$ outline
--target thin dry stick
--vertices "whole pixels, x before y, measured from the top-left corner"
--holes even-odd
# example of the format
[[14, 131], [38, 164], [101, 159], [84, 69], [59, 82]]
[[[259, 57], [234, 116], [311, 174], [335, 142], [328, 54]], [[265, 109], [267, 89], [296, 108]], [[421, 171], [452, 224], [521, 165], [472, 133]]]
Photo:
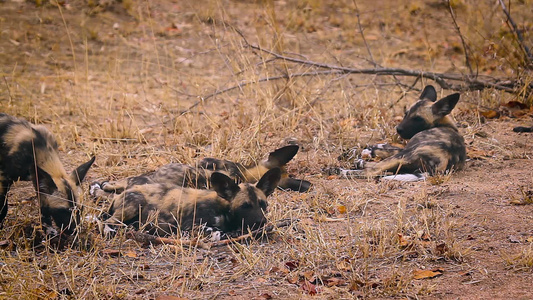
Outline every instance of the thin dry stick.
[[358, 8], [357, 4], [355, 0], [353, 0], [353, 1], [355, 8], [355, 12], [356, 14], [358, 27], [359, 31], [364, 43], [370, 58], [371, 63], [375, 66], [373, 67], [377, 67], [379, 66], [375, 61], [369, 46], [366, 40], [362, 26], [360, 20], [360, 12]]
[[457, 23], [454, 11], [450, 2], [450, 0], [447, 0], [448, 8], [453, 22], [456, 30], [461, 40], [463, 48], [465, 55], [465, 63], [470, 72], [470, 75], [474, 75], [474, 73], [471, 64], [470, 65], [469, 49], [467, 46], [463, 36]]
[[132, 231], [127, 233], [127, 237], [147, 245], [150, 243], [156, 245], [160, 244], [173, 245], [192, 247], [196, 246], [205, 249], [227, 245], [262, 235], [272, 233], [275, 229], [292, 225], [296, 221], [287, 219], [276, 222], [278, 223], [267, 225], [259, 229], [251, 231], [248, 233], [234, 238], [213, 242], [204, 242], [198, 239], [190, 240], [185, 240], [170, 238], [158, 237], [137, 231]]
[[[370, 62], [377, 68], [378, 67], [382, 68], [382, 65], [378, 64], [375, 60], [369, 45], [368, 45], [360, 19], [360, 13], [359, 9], [355, 0], [353, 0], [353, 1], [355, 7], [355, 11], [357, 19], [358, 29], [366, 48], [370, 58]], [[409, 89], [406, 91], [404, 91], [398, 102], [404, 97], [406, 93], [410, 91], [414, 86], [409, 87], [404, 84], [394, 75], [392, 75], [392, 77], [398, 86], [402, 89], [403, 87], [407, 87]], [[415, 85], [417, 81], [418, 83], [418, 76], [415, 82]]]
[[507, 23], [508, 25], [513, 31], [516, 35], [517, 39], [517, 41], [525, 53], [526, 55], [526, 59], [528, 63], [532, 63], [533, 57], [528, 47], [524, 44], [523, 37], [516, 24], [512, 18], [503, 0], [499, 0], [501, 6], [503, 11], [507, 17]]
[[330, 70], [328, 71], [323, 71], [309, 72], [290, 74], [285, 74], [277, 76], [268, 77], [253, 81], [242, 81], [238, 84], [221, 90], [218, 90], [208, 95], [201, 97], [201, 99], [193, 104], [186, 110], [182, 111], [181, 115], [187, 114], [193, 109], [201, 103], [213, 97], [236, 89], [240, 89], [244, 87], [249, 85], [268, 81], [272, 81], [282, 79], [288, 79], [294, 77], [317, 76], [322, 75], [339, 74], [344, 73], [338, 70]]
[[10, 90], [9, 85], [5, 76], [3, 78], [5, 83], [9, 98], [8, 105], [9, 107], [12, 104], [13, 98]]

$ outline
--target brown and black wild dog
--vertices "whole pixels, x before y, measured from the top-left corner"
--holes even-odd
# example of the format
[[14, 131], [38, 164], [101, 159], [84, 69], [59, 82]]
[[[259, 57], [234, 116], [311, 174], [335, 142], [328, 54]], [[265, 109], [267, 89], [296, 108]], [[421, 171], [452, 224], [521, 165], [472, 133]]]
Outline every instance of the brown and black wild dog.
[[388, 157], [374, 164], [369, 163], [360, 170], [340, 170], [340, 174], [349, 177], [374, 177], [391, 173], [396, 175], [383, 177], [389, 179], [405, 181], [414, 181], [424, 179], [424, 172], [433, 175], [463, 168], [466, 157], [466, 150], [464, 140], [449, 114], [456, 105], [460, 97], [459, 93], [452, 94], [437, 101], [437, 94], [434, 86], [428, 85], [424, 89], [418, 101], [408, 109], [403, 119], [396, 128], [398, 134], [405, 139], [411, 139], [403, 149], [385, 144], [378, 145], [366, 151], [372, 156]]
[[17, 180], [32, 181], [37, 192], [41, 210], [41, 218], [43, 225], [48, 226], [47, 230], [52, 228], [52, 219], [59, 228], [67, 233], [72, 233], [78, 220], [72, 215], [79, 196], [78, 186], [95, 160], [94, 156], [87, 162], [81, 165], [68, 176], [59, 158], [57, 143], [50, 131], [44, 126], [31, 124], [25, 120], [13, 117], [0, 112], [0, 223], [4, 220], [8, 211], [7, 193], [11, 185]]
[[104, 218], [109, 225], [120, 224], [132, 225], [143, 230], [161, 235], [165, 235], [177, 232], [177, 230], [190, 230], [195, 225], [203, 225], [215, 228], [225, 232], [258, 228], [266, 222], [265, 214], [267, 207], [267, 198], [274, 190], [278, 184], [281, 177], [281, 169], [273, 168], [265, 173], [255, 185], [248, 183], [236, 184], [233, 179], [222, 173], [212, 172], [210, 179], [212, 190], [187, 188], [161, 183], [153, 183], [131, 186], [121, 193], [113, 195], [111, 205]]
[[269, 170], [275, 168], [280, 168], [282, 173], [282, 177], [278, 185], [280, 188], [303, 192], [309, 190], [311, 183], [307, 181], [289, 177], [286, 171], [285, 165], [295, 156], [299, 149], [299, 145], [288, 145], [274, 151], [269, 154], [268, 158], [256, 164], [245, 166], [239, 163], [212, 158], [205, 158], [199, 162], [197, 167], [176, 163], [167, 164], [158, 169], [154, 172], [110, 182], [94, 183], [91, 186], [91, 194], [98, 197], [106, 195], [102, 193], [115, 193], [119, 194], [135, 185], [139, 185], [157, 183], [182, 187], [189, 187], [201, 189], [207, 189], [210, 185], [208, 180], [213, 172], [217, 171], [223, 173], [232, 178], [237, 182], [243, 182], [252, 183], [256, 182]]

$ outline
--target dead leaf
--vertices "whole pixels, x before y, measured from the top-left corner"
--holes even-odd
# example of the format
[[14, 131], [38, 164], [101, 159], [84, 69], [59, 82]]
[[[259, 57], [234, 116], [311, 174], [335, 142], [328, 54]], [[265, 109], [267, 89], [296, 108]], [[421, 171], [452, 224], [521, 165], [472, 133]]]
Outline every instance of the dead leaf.
[[146, 293], [146, 290], [142, 288], [141, 289], [136, 291], [135, 294], [138, 295]]
[[297, 274], [290, 274], [292, 275], [287, 276], [287, 281], [292, 284], [294, 284], [298, 283], [299, 279], [299, 275]]
[[337, 262], [336, 266], [338, 270], [343, 271], [351, 271], [352, 269], [352, 267], [351, 263], [345, 260], [344, 260]]
[[533, 236], [531, 237], [526, 238], [526, 242], [531, 243], [533, 243]]
[[488, 119], [500, 118], [500, 113], [498, 111], [492, 110], [487, 110], [489, 111], [480, 112], [481, 115]]
[[398, 233], [398, 241], [400, 246], [403, 247], [407, 247], [410, 243], [410, 239], [412, 239], [408, 236], [403, 236], [402, 234]]
[[123, 254], [124, 257], [137, 258], [137, 255], [135, 251], [130, 250]]
[[327, 178], [327, 180], [331, 180], [338, 179], [338, 176], [336, 175], [329, 175]]
[[473, 148], [474, 147], [469, 147], [467, 150], [467, 154], [470, 159], [484, 160], [492, 156], [492, 154], [486, 151]]
[[263, 300], [268, 300], [273, 298], [270, 294], [266, 293], [264, 293], [259, 296], [254, 298], [254, 299]]
[[285, 263], [285, 266], [291, 271], [292, 271], [298, 268], [299, 264], [299, 262], [297, 261], [289, 261]]
[[264, 283], [268, 281], [266, 279], [262, 277], [258, 277], [255, 281], [257, 283]]
[[420, 238], [421, 240], [425, 241], [429, 241], [431, 240], [431, 236], [427, 233], [423, 233]]
[[337, 207], [337, 211], [338, 210], [340, 214], [345, 214], [347, 211], [346, 207], [344, 205], [340, 205]]
[[445, 254], [449, 249], [445, 243], [441, 243], [437, 245], [436, 244], [435, 251], [436, 255], [437, 255], [441, 256]]
[[118, 257], [121, 253], [121, 251], [116, 249], [105, 249], [101, 251], [101, 254], [110, 256], [111, 257]]
[[43, 286], [35, 290], [35, 294], [38, 295], [38, 299], [46, 300], [50, 300], [55, 299], [59, 297], [59, 295], [56, 291], [48, 289], [48, 288]]
[[310, 270], [308, 271], [306, 271], [302, 273], [303, 277], [310, 282], [312, 282], [316, 280], [315, 274], [314, 271]]
[[313, 284], [307, 281], [303, 281], [300, 287], [301, 289], [311, 295], [316, 295], [318, 291], [316, 285]]
[[338, 286], [343, 286], [347, 284], [346, 281], [340, 278], [334, 277], [330, 277], [325, 280], [325, 284], [329, 287]]
[[413, 271], [414, 277], [412, 278], [417, 279], [429, 279], [434, 278], [443, 274], [443, 270], [441, 269], [435, 269], [433, 270], [415, 270]]
[[510, 101], [503, 105], [504, 106], [510, 108], [514, 108], [522, 110], [523, 109], [528, 109], [528, 106], [524, 103], [517, 101]]
[[160, 296], [156, 296], [155, 300], [189, 300], [189, 298], [185, 298], [176, 296], [164, 295], [158, 295]]

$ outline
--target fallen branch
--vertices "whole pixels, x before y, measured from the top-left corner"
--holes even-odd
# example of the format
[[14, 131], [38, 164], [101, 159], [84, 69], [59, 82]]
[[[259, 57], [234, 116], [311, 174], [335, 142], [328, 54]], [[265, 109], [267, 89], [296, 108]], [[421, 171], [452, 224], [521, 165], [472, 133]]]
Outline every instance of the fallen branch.
[[[441, 88], [460, 91], [469, 90], [481, 90], [487, 88], [492, 88], [505, 91], [511, 93], [517, 92], [522, 84], [520, 81], [512, 80], [503, 80], [488, 76], [466, 76], [461, 74], [430, 72], [419, 70], [412, 70], [400, 68], [378, 68], [362, 69], [346, 67], [311, 61], [294, 58], [279, 54], [269, 50], [264, 49], [256, 45], [247, 45], [252, 49], [264, 52], [278, 59], [315, 67], [339, 71], [345, 74], [370, 74], [384, 76], [384, 75], [393, 76], [424, 77], [435, 81]], [[458, 84], [452, 84], [445, 80], [460, 81], [468, 84], [464, 86]], [[529, 94], [533, 88], [533, 83], [531, 83], [526, 86]], [[484, 77], [488, 80], [481, 80], [480, 77]]]
[[[199, 96], [199, 100], [180, 113], [180, 115], [170, 120], [172, 121], [181, 116], [190, 112], [196, 107], [202, 103], [215, 96], [241, 88], [253, 84], [284, 79], [309, 76], [319, 76], [335, 74], [369, 74], [381, 76], [392, 76], [395, 80], [397, 84], [402, 85], [395, 76], [417, 77], [416, 83], [421, 77], [435, 81], [442, 89], [455, 90], [455, 91], [480, 90], [490, 88], [516, 94], [521, 94], [528, 98], [533, 89], [533, 82], [525, 83], [521, 80], [501, 79], [486, 75], [480, 75], [474, 74], [468, 75], [449, 73], [430, 72], [421, 70], [414, 70], [399, 68], [388, 68], [380, 66], [372, 60], [375, 68], [353, 68], [318, 62], [292, 57], [275, 52], [250, 43], [239, 29], [223, 21], [224, 25], [232, 28], [235, 32], [241, 36], [245, 47], [268, 54], [273, 57], [265, 61], [270, 62], [278, 60], [326, 70], [300, 73], [286, 74], [262, 78], [250, 81], [246, 80], [234, 85], [214, 92], [205, 96]], [[462, 84], [456, 83], [452, 83], [449, 81], [462, 82]], [[466, 57], [467, 62], [470, 60]], [[463, 41], [464, 48], [466, 46]], [[411, 87], [403, 85], [411, 89]]]
[[203, 249], [209, 249], [214, 247], [218, 247], [235, 243], [240, 242], [247, 239], [270, 234], [278, 228], [285, 227], [292, 225], [294, 221], [290, 219], [286, 219], [277, 222], [276, 224], [270, 224], [256, 230], [250, 231], [249, 233], [233, 238], [212, 242], [205, 242], [198, 239], [190, 240], [186, 240], [171, 238], [160, 237], [137, 231], [131, 231], [126, 234], [126, 237], [134, 240], [143, 244], [149, 244], [158, 245], [162, 244], [167, 245], [173, 245], [191, 247], [199, 247]]

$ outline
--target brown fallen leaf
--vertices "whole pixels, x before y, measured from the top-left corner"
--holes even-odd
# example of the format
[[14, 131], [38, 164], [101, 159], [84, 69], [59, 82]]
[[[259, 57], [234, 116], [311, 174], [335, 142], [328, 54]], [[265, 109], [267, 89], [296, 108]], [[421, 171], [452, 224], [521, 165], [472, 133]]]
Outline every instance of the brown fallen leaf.
[[164, 295], [158, 295], [160, 296], [156, 296], [155, 300], [189, 300], [189, 298], [185, 298], [176, 296]]
[[110, 256], [111, 257], [118, 257], [121, 253], [121, 251], [116, 249], [105, 249], [101, 251], [101, 254]]
[[123, 254], [124, 257], [137, 258], [137, 253], [134, 251], [130, 250]]
[[314, 282], [316, 279], [316, 277], [314, 271], [310, 270], [308, 271], [306, 271], [301, 274], [306, 280], [310, 282]]
[[410, 244], [410, 240], [411, 238], [409, 236], [405, 236], [399, 233], [398, 234], [398, 242], [401, 247], [406, 247]]
[[299, 264], [299, 262], [297, 261], [289, 261], [285, 263], [285, 266], [291, 271], [292, 271], [298, 268]]
[[435, 254], [441, 256], [445, 254], [449, 249], [447, 245], [445, 243], [441, 243], [435, 246]]
[[316, 295], [318, 292], [316, 285], [313, 284], [308, 281], [303, 281], [300, 287], [301, 289], [311, 295]]
[[328, 278], [324, 281], [325, 283], [328, 287], [339, 286], [343, 286], [347, 284], [346, 280], [339, 278], [335, 277], [331, 277], [329, 278]]
[[292, 284], [294, 284], [298, 283], [299, 279], [299, 275], [297, 274], [291, 274], [287, 276], [287, 281]]
[[432, 270], [414, 270], [413, 273], [414, 276], [412, 277], [415, 279], [429, 279], [437, 277], [442, 275], [443, 274], [443, 270], [441, 269], [436, 269]]
[[481, 115], [488, 119], [500, 118], [500, 113], [497, 111], [493, 110], [490, 110], [486, 111], [480, 112]]
[[327, 178], [327, 180], [331, 180], [338, 179], [338, 176], [336, 175], [329, 175]]
[[267, 293], [264, 293], [259, 296], [254, 298], [254, 299], [261, 300], [266, 300], [273, 299], [273, 297], [271, 295]]

